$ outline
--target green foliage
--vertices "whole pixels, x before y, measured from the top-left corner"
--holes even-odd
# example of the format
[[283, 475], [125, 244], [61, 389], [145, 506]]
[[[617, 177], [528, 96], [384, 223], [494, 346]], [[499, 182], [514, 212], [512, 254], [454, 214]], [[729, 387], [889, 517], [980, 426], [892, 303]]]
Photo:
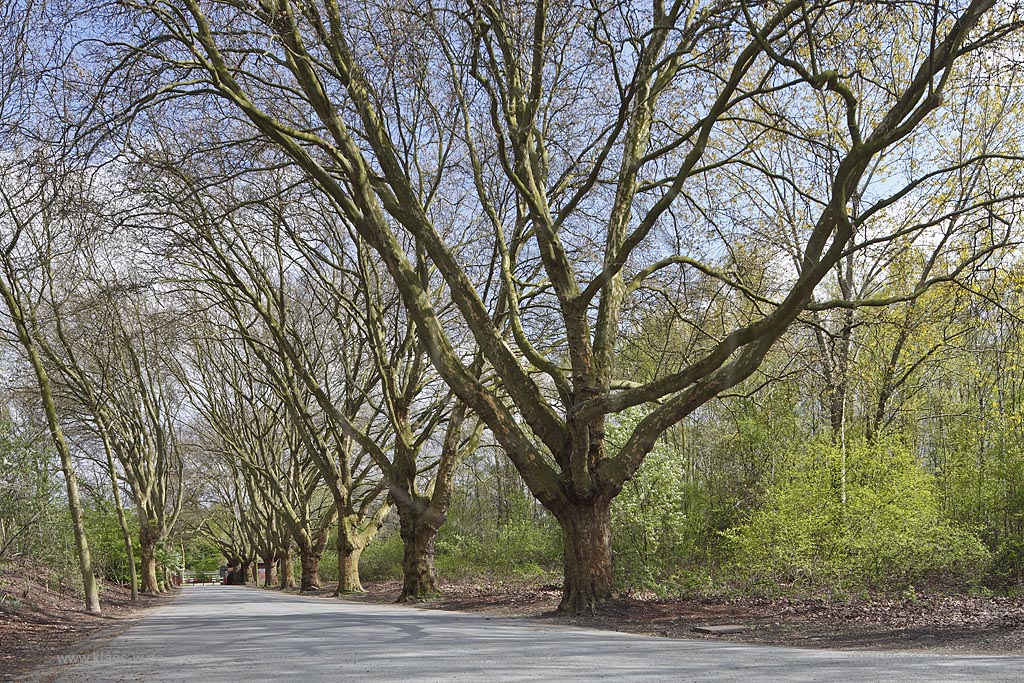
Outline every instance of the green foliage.
[[30, 555], [38, 558], [41, 553], [45, 555], [52, 540], [50, 532], [54, 524], [59, 523], [63, 510], [60, 475], [55, 474], [53, 467], [53, 455], [7, 420], [0, 419], [0, 559], [5, 555]]
[[468, 533], [450, 528], [443, 528], [436, 542], [436, 557], [437, 567], [441, 575], [460, 576], [493, 573], [504, 576], [517, 577], [542, 576], [561, 567], [561, 538], [559, 530], [553, 519], [545, 515], [537, 519], [516, 517], [497, 525], [487, 533]]
[[[662, 581], [685, 558], [694, 554], [692, 533], [693, 527], [687, 514], [686, 505], [694, 492], [688, 484], [681, 460], [660, 440], [632, 480], [627, 483], [612, 505], [612, 532], [615, 567], [619, 583], [629, 588], [660, 589]], [[623, 416], [609, 427], [607, 434], [609, 445], [617, 450], [642, 416], [634, 411]]]
[[988, 581], [993, 587], [1005, 590], [1024, 587], [1024, 538], [1012, 538], [1002, 542], [993, 555], [992, 561], [989, 572]]
[[960, 586], [976, 583], [990, 555], [976, 535], [948, 521], [943, 515], [933, 476], [925, 471], [906, 447], [896, 441], [881, 441], [871, 444], [860, 443], [850, 448], [844, 461], [840, 448], [822, 443], [812, 445], [807, 452], [792, 456], [773, 485], [767, 488], [764, 506], [727, 533], [734, 550], [733, 570], [739, 578], [761, 586], [865, 588], [905, 591], [917, 584]]
[[[700, 420], [689, 420], [668, 431], [612, 504], [612, 538], [617, 582], [623, 589], [652, 591], [658, 594], [691, 594], [715, 591], [717, 568], [725, 559], [722, 532], [742, 522], [773, 462], [800, 437], [792, 405], [800, 396], [779, 385], [763, 392], [764, 397], [774, 399], [759, 405], [749, 401], [721, 402], [703, 412]], [[637, 408], [619, 415], [607, 425], [608, 446], [613, 452], [620, 447], [644, 414]]]
[[186, 569], [209, 574], [216, 574], [223, 561], [223, 556], [219, 548], [206, 538], [199, 536], [185, 542]]
[[560, 529], [552, 516], [540, 506], [526, 490], [514, 469], [504, 456], [490, 451], [481, 451], [477, 458], [468, 458], [460, 472], [462, 483], [453, 493], [447, 522], [441, 529], [436, 540], [436, 565], [440, 576], [467, 576], [486, 575], [512, 577], [543, 576], [562, 569], [562, 541]]
[[[116, 512], [112, 508], [93, 505], [85, 511], [86, 531], [89, 541], [94, 568], [97, 574], [106, 580], [127, 585], [131, 579], [131, 571], [125, 549], [122, 531]], [[128, 520], [136, 559], [139, 559], [138, 526], [135, 515], [129, 515]]]
[[360, 559], [360, 575], [362, 579], [370, 581], [383, 581], [400, 579], [402, 575], [401, 571], [403, 550], [402, 541], [396, 530], [384, 530], [373, 539], [363, 552]]

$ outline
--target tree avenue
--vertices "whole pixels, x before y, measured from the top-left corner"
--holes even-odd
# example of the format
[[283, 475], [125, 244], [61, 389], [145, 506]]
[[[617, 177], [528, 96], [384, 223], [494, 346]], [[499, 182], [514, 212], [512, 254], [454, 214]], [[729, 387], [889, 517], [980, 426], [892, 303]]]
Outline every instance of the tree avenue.
[[[434, 367], [461, 402], [484, 422], [538, 500], [558, 519], [564, 537], [564, 611], [587, 610], [610, 596], [613, 586], [608, 506], [667, 429], [755, 373], [770, 350], [800, 316], [909, 301], [937, 282], [956, 281], [1008, 241], [1021, 160], [1011, 152], [973, 143], [943, 144], [950, 126], [967, 133], [988, 114], [978, 93], [1010, 66], [1019, 25], [1018, 7], [989, 0], [922, 5], [911, 2], [738, 2], [625, 4], [612, 2], [406, 2], [127, 0], [118, 21], [133, 22], [126, 49], [137, 58], [132, 67], [157, 69], [147, 102], [208, 101], [211, 114], [228, 107], [313, 182], [335, 212], [374, 252], [393, 281]], [[705, 290], [731, 300], [721, 335], [693, 324], [690, 349], [645, 376], [623, 376], [617, 345], [653, 296]], [[931, 275], [882, 297], [830, 299], [821, 284], [853, 255], [899, 249], [909, 244], [937, 247]], [[630, 408], [644, 414], [617, 450], [604, 439], [609, 419]], [[439, 313], [435, 279], [421, 277], [425, 268], [437, 273], [459, 317], [456, 325]], [[766, 211], [757, 194], [769, 188], [794, 199], [783, 212]], [[942, 204], [928, 220], [899, 221], [927, 196]], [[468, 329], [487, 371], [473, 370], [473, 355], [454, 338]], [[980, 179], [965, 192], [951, 189], [966, 174]], [[1015, 126], [1016, 116], [1003, 112], [999, 126]], [[935, 227], [956, 226], [939, 239]]]
[[615, 0], [53, 0], [0, 5], [0, 342], [11, 380], [0, 393], [0, 563], [44, 560], [98, 612], [101, 579], [132, 584], [133, 596], [163, 592], [178, 569], [197, 580], [232, 567], [232, 579], [311, 591], [337, 579], [337, 594], [363, 591], [363, 581], [400, 580], [399, 601], [422, 601], [440, 592], [443, 577], [536, 578], [562, 570], [561, 612], [591, 612], [616, 591], [915, 591], [915, 586], [1010, 589], [1024, 581], [1024, 248], [1019, 227], [1024, 199], [1024, 22], [1018, 0], [875, 1]]

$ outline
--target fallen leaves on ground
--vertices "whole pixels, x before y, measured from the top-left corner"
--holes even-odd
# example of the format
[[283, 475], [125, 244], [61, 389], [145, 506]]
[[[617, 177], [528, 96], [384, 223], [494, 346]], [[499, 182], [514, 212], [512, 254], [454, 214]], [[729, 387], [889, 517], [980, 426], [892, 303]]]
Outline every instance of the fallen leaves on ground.
[[[887, 597], [865, 597], [843, 600], [815, 597], [790, 598], [708, 597], [685, 599], [667, 599], [622, 597], [602, 605], [595, 613], [572, 616], [555, 615], [561, 592], [560, 586], [523, 581], [482, 580], [445, 582], [442, 595], [423, 604], [427, 608], [467, 611], [507, 617], [536, 617], [551, 621], [603, 629], [663, 636], [825, 648], [947, 651], [964, 653], [1017, 654], [1024, 652], [1024, 597], [921, 594], [910, 600]], [[401, 584], [392, 582], [368, 584], [369, 593], [359, 599], [376, 602], [395, 601]], [[744, 633], [721, 635], [701, 635], [691, 630], [697, 625], [740, 624], [752, 627]]]
[[84, 611], [84, 600], [70, 582], [63, 581], [49, 567], [21, 558], [16, 558], [0, 566], [0, 675], [9, 674], [15, 675], [35, 667], [50, 657], [65, 653], [76, 644], [137, 615], [141, 609], [161, 603], [168, 598], [141, 596], [138, 604], [130, 602], [130, 591], [125, 587], [109, 583], [102, 583], [101, 600], [102, 615], [90, 615]]

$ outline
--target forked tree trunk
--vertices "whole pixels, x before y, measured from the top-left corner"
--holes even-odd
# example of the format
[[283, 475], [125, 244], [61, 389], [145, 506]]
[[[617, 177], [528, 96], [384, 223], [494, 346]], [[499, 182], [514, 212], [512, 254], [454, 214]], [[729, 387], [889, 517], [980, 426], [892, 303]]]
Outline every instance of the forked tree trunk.
[[558, 610], [564, 613], [593, 612], [597, 605], [611, 598], [614, 578], [612, 566], [610, 524], [610, 500], [599, 499], [564, 507], [555, 513], [563, 532], [564, 560], [564, 579], [563, 594]]
[[380, 517], [376, 517], [368, 522], [361, 528], [358, 514], [341, 514], [342, 509], [339, 505], [339, 520], [337, 546], [339, 578], [339, 584], [335, 595], [364, 592], [361, 582], [359, 564], [362, 552], [377, 534], [381, 525]]
[[414, 509], [405, 509], [399, 508], [400, 528], [400, 535], [403, 541], [403, 587], [397, 602], [417, 602], [439, 593], [440, 589], [435, 570], [434, 559], [434, 546], [437, 533], [444, 518], [436, 519], [438, 515]]
[[343, 514], [339, 507], [339, 516], [337, 546], [339, 581], [335, 596], [350, 593], [364, 592], [360, 579], [359, 562], [362, 552], [372, 534], [360, 534], [357, 522]]
[[322, 554], [309, 547], [301, 547], [300, 552], [301, 575], [300, 580], [300, 591], [318, 590], [321, 586], [319, 571], [319, 566]]

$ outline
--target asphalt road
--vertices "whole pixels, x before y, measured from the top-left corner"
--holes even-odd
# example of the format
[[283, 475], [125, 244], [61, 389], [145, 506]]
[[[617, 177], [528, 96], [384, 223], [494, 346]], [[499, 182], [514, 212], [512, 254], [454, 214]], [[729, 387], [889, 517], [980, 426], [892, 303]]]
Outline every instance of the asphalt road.
[[60, 682], [204, 683], [262, 681], [417, 683], [460, 681], [488, 683], [530, 681], [558, 683], [569, 681], [688, 681], [701, 682], [908, 681], [934, 683], [949, 681], [1024, 681], [1024, 657], [969, 656], [809, 650], [636, 636], [467, 614], [299, 597], [244, 587], [186, 587], [177, 599], [148, 613], [146, 617], [102, 647], [71, 661], [54, 661], [49, 671]]

